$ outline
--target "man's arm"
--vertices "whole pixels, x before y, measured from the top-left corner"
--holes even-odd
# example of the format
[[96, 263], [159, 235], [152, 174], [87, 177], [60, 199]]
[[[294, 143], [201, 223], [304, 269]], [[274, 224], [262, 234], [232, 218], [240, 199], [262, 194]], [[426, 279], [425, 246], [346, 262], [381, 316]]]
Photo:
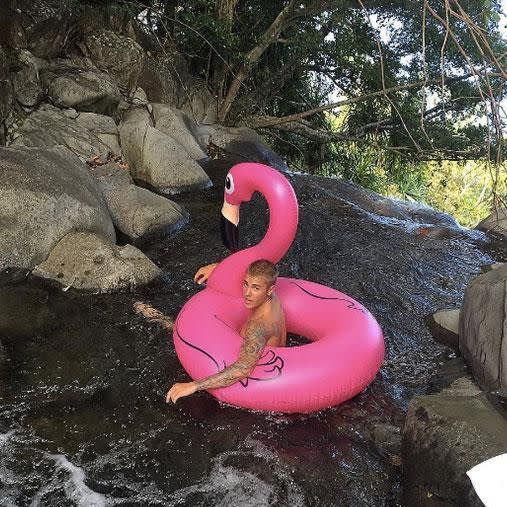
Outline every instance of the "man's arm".
[[174, 384], [168, 392], [166, 398], [166, 402], [173, 401], [174, 403], [181, 397], [192, 394], [197, 391], [226, 387], [248, 376], [255, 367], [270, 336], [270, 328], [260, 321], [256, 320], [252, 320], [247, 325], [245, 338], [241, 347], [238, 359], [232, 364], [220, 372], [204, 379], [187, 383], [180, 383]]

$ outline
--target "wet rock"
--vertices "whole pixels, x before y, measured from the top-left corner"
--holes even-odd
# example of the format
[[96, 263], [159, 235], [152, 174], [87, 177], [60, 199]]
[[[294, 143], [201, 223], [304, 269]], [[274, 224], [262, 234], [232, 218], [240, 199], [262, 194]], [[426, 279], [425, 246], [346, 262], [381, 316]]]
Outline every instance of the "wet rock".
[[402, 442], [400, 427], [388, 424], [378, 424], [373, 427], [372, 436], [378, 451], [382, 454], [387, 454], [391, 456], [399, 456], [401, 451], [401, 440]]
[[107, 74], [98, 70], [81, 68], [69, 61], [61, 60], [41, 72], [41, 81], [51, 101], [57, 106], [65, 108], [74, 108], [79, 111], [92, 112], [103, 114], [113, 114], [116, 110], [121, 97], [118, 87]]
[[184, 148], [192, 159], [196, 161], [207, 158], [206, 154], [194, 138], [188, 126], [191, 121], [184, 113], [166, 104], [152, 104], [153, 110], [153, 115], [155, 122], [155, 127], [162, 132], [170, 136]]
[[111, 240], [115, 239], [114, 227], [97, 184], [85, 165], [65, 147], [43, 148], [11, 148], [0, 148], [0, 222], [3, 233], [0, 237], [0, 269], [10, 266], [22, 267], [30, 269], [44, 260], [58, 241], [70, 231], [80, 230], [98, 233]]
[[494, 211], [486, 218], [479, 223], [476, 227], [477, 229], [495, 232], [495, 233], [507, 238], [507, 207], [500, 207]]
[[101, 236], [89, 233], [71, 232], [60, 240], [50, 253], [48, 258], [32, 271], [35, 275], [54, 280], [64, 286], [95, 292], [106, 292], [127, 289], [150, 282], [160, 275], [161, 270], [139, 250], [130, 244], [120, 248]]
[[497, 262], [498, 263], [489, 264], [481, 266], [481, 271], [484, 273], [486, 273], [492, 270], [500, 268], [500, 267], [505, 265], [507, 263], [503, 263]]
[[405, 505], [426, 505], [431, 506], [452, 505], [481, 507], [482, 505], [465, 473], [476, 464], [504, 452], [507, 447], [507, 422], [490, 403], [486, 397], [469, 378], [463, 378], [454, 382], [451, 387], [435, 395], [416, 397], [410, 403], [403, 434], [403, 488]]
[[236, 157], [238, 161], [253, 162], [257, 162], [265, 164], [275, 168], [283, 172], [287, 172], [288, 168], [282, 158], [265, 145], [261, 137], [253, 130], [247, 127], [226, 127], [219, 125], [204, 125], [198, 128], [197, 135], [197, 140], [205, 149], [210, 150], [219, 149], [229, 156]]
[[459, 350], [459, 319], [460, 309], [449, 309], [447, 310], [441, 310], [430, 316], [427, 319], [428, 326], [434, 338], [441, 343], [456, 350]]
[[164, 194], [173, 194], [193, 189], [201, 189], [209, 187], [211, 183], [210, 179], [199, 165], [191, 158], [183, 147], [171, 137], [151, 126], [151, 120], [147, 111], [139, 107], [128, 112], [120, 126], [120, 135], [122, 148], [126, 158], [130, 165], [132, 176]]
[[121, 154], [121, 150], [119, 142], [119, 132], [116, 123], [111, 117], [94, 113], [82, 112], [76, 116], [76, 123], [84, 128], [102, 141], [110, 150], [113, 154]]
[[141, 71], [143, 66], [144, 54], [142, 48], [138, 45], [136, 41], [128, 37], [106, 30], [99, 30], [86, 35], [80, 46], [84, 54], [90, 58], [98, 68], [105, 71], [114, 78], [121, 88], [128, 91], [136, 86]]
[[[49, 105], [45, 105], [27, 117], [17, 132], [17, 136], [11, 144], [13, 146], [40, 147], [48, 147], [62, 145], [66, 147], [84, 162], [94, 155], [106, 154], [112, 148], [101, 140], [99, 136], [87, 130], [81, 121], [75, 121], [58, 109]], [[108, 121], [106, 129], [113, 130]], [[100, 130], [100, 126], [95, 127]]]
[[189, 216], [186, 210], [174, 202], [147, 190], [134, 185], [129, 173], [115, 164], [109, 163], [93, 171], [99, 182], [102, 192], [115, 226], [133, 242], [143, 238], [159, 236], [174, 232], [183, 226], [188, 222]]
[[504, 335], [507, 331], [507, 314], [506, 310], [507, 300], [506, 286], [507, 282], [507, 264], [474, 278], [466, 289], [460, 317], [459, 338], [460, 349], [471, 368], [474, 375], [481, 387], [487, 390], [493, 390], [501, 388], [507, 388], [507, 339]]

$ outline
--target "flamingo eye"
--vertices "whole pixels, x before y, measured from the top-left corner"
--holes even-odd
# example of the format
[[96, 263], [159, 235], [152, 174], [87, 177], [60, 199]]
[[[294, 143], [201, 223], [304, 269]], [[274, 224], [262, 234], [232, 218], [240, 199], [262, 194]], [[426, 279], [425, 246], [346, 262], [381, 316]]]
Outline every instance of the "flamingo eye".
[[228, 194], [232, 194], [234, 191], [234, 180], [231, 174], [228, 174], [225, 181], [225, 192]]

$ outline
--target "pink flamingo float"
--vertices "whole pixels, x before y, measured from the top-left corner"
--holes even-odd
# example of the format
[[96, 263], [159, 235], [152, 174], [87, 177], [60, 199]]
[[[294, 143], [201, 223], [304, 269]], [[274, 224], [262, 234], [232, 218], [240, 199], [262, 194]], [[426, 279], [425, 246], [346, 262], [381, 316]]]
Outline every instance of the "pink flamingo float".
[[[307, 337], [311, 343], [293, 347], [266, 347], [256, 367], [247, 378], [228, 387], [208, 391], [220, 401], [245, 408], [270, 411], [307, 413], [339, 404], [358, 394], [375, 378], [384, 358], [384, 342], [382, 332], [374, 317], [360, 304], [347, 295], [336, 290], [310, 281], [279, 277], [274, 289], [281, 302], [285, 313], [288, 332]], [[266, 235], [258, 244], [230, 255], [217, 266], [208, 281], [206, 288], [188, 300], [178, 315], [174, 328], [173, 336], [176, 352], [184, 368], [192, 378], [199, 379], [219, 372], [237, 359], [242, 340], [239, 331], [249, 316], [242, 297], [242, 283], [248, 264], [262, 257], [276, 263], [283, 257], [294, 239], [298, 222], [298, 205], [294, 191], [287, 179], [274, 169], [258, 163], [243, 163], [233, 166], [226, 177], [223, 207], [237, 209], [241, 203], [249, 201], [255, 191], [261, 192], [269, 205], [270, 221]]]

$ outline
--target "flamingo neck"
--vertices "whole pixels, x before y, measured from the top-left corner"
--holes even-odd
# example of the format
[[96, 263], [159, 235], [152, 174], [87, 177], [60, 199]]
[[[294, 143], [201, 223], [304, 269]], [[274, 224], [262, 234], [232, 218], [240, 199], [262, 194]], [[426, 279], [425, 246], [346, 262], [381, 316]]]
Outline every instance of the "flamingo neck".
[[229, 256], [218, 265], [209, 279], [208, 286], [218, 291], [232, 295], [241, 297], [244, 277], [248, 266], [253, 262], [260, 259], [266, 259], [274, 263], [279, 262], [283, 257], [291, 245], [296, 233], [298, 221], [298, 205], [294, 191], [288, 180], [275, 170], [260, 164], [250, 164], [256, 167], [246, 172], [241, 184], [247, 184], [252, 193], [257, 190], [265, 197], [269, 210], [269, 224], [266, 234], [258, 244]]

